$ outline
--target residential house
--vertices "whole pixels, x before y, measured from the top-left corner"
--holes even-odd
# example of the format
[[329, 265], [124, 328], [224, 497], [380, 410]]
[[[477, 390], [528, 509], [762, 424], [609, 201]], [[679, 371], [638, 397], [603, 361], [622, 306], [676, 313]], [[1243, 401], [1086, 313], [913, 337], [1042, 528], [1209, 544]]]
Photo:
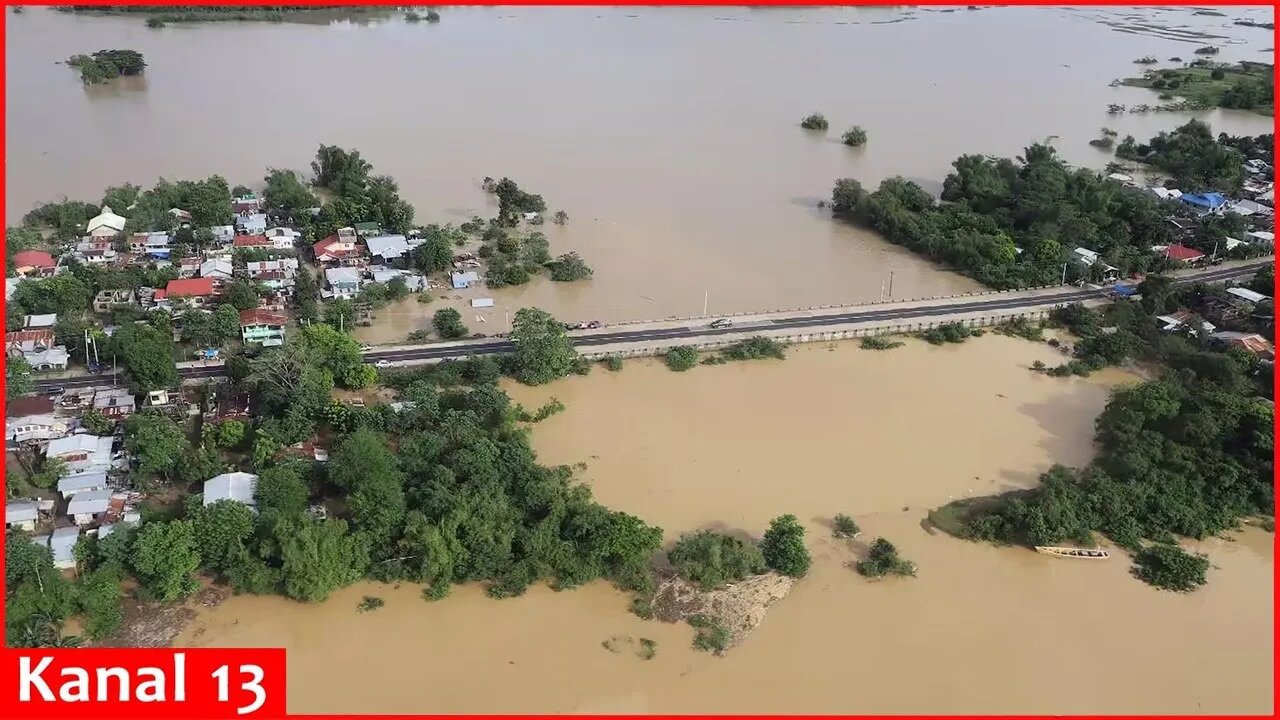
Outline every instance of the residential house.
[[366, 256], [365, 248], [360, 242], [352, 228], [343, 228], [333, 235], [329, 236], [313, 245], [313, 251], [316, 262], [323, 265], [356, 265], [364, 263]]
[[343, 299], [351, 299], [359, 293], [361, 284], [360, 272], [356, 269], [347, 267], [338, 267], [325, 269], [325, 276], [329, 288], [322, 293], [325, 297]]
[[235, 220], [235, 228], [248, 234], [264, 234], [267, 228], [268, 220], [266, 214], [250, 214], [238, 215]]
[[1150, 187], [1149, 189], [1156, 197], [1162, 200], [1177, 200], [1181, 198], [1183, 194], [1179, 189], [1168, 189], [1160, 186]]
[[1103, 262], [1097, 252], [1084, 248], [1076, 248], [1072, 250], [1074, 258], [1078, 265], [1087, 269], [1092, 269], [1096, 268], [1100, 270], [1104, 280], [1116, 280], [1120, 274], [1118, 269]]
[[111, 454], [114, 438], [109, 436], [102, 437], [86, 434], [74, 434], [64, 437], [51, 440], [45, 449], [45, 459], [58, 459], [66, 463], [68, 471], [73, 473], [86, 472], [92, 470], [105, 470], [111, 467]]
[[234, 268], [231, 262], [223, 260], [218, 260], [208, 260], [200, 264], [199, 269], [199, 275], [203, 278], [214, 278], [220, 280], [230, 280], [234, 273]]
[[23, 321], [24, 329], [29, 330], [51, 329], [56, 325], [57, 319], [57, 314], [42, 314], [40, 315], [25, 315]]
[[402, 235], [383, 235], [385, 236], [370, 237], [365, 240], [369, 253], [375, 263], [385, 265], [399, 264], [407, 258], [410, 249], [406, 238]]
[[[1188, 325], [1195, 321], [1195, 315], [1188, 310], [1183, 309], [1171, 314], [1157, 316], [1157, 320], [1162, 324], [1161, 329], [1166, 332], [1174, 332], [1186, 326], [1189, 334], [1198, 335], [1197, 329]], [[1200, 319], [1200, 329], [1207, 333], [1213, 333], [1216, 329], [1216, 325]]]
[[273, 243], [277, 249], [293, 249], [298, 241], [302, 238], [302, 234], [294, 229], [287, 227], [277, 227], [266, 230], [265, 234]]
[[56, 417], [54, 400], [46, 396], [19, 397], [6, 403], [6, 437], [16, 444], [36, 442], [41, 443], [60, 437], [66, 436], [70, 429], [67, 419]]
[[39, 518], [38, 505], [35, 501], [14, 501], [6, 503], [6, 527], [15, 528], [28, 532], [33, 531]]
[[23, 353], [23, 357], [34, 371], [44, 372], [49, 371], [65, 371], [69, 364], [69, 354], [67, 348], [61, 345], [57, 345], [53, 347], [28, 353]]
[[69, 499], [79, 493], [102, 490], [109, 487], [107, 471], [103, 469], [67, 475], [58, 480], [57, 489], [64, 499]]
[[246, 274], [251, 278], [274, 290], [286, 290], [293, 287], [299, 264], [297, 258], [283, 258], [278, 260], [258, 261], [246, 262]]
[[144, 232], [131, 235], [129, 248], [132, 253], [139, 255], [145, 255], [153, 259], [168, 259], [170, 254], [171, 237], [166, 233], [162, 232]]
[[156, 300], [166, 299], [171, 303], [178, 301], [188, 302], [197, 307], [204, 307], [212, 304], [216, 294], [215, 287], [215, 279], [211, 277], [203, 277], [201, 278], [172, 280], [168, 282], [163, 299], [157, 292]]
[[22, 356], [27, 353], [52, 348], [55, 344], [55, 338], [53, 329], [40, 329], [26, 330], [7, 332], [5, 336], [6, 342], [6, 355], [10, 357]]
[[236, 249], [270, 249], [274, 246], [265, 234], [250, 234], [248, 235], [239, 235], [234, 238], [233, 244]]
[[1184, 245], [1175, 243], [1171, 245], [1165, 246], [1162, 250], [1158, 251], [1161, 256], [1171, 260], [1186, 264], [1192, 264], [1203, 260], [1205, 257], [1204, 253]]
[[1251, 244], [1268, 246], [1274, 245], [1275, 239], [1274, 233], [1266, 231], [1253, 231], [1246, 234]]
[[244, 504], [250, 507], [256, 507], [255, 493], [258, 479], [258, 475], [242, 472], [233, 472], [219, 475], [205, 482], [203, 492], [203, 504], [207, 506], [222, 500], [230, 500]]
[[178, 278], [189, 278], [196, 277], [199, 273], [201, 262], [201, 258], [192, 256], [194, 257], [189, 257], [181, 258], [178, 263]]
[[265, 347], [275, 347], [283, 345], [285, 336], [285, 326], [288, 320], [283, 314], [275, 313], [259, 309], [252, 309], [240, 312], [240, 321], [243, 342], [247, 344], [252, 343], [259, 343]]
[[126, 417], [136, 412], [136, 402], [132, 393], [126, 388], [101, 389], [94, 395], [93, 408], [106, 417], [114, 419]]
[[127, 219], [114, 213], [109, 206], [103, 206], [101, 214], [89, 220], [86, 229], [90, 236], [97, 238], [111, 238], [123, 232]]
[[115, 530], [116, 526], [135, 527], [141, 524], [141, 516], [139, 512], [130, 511], [126, 506], [121, 514], [119, 522], [106, 521], [99, 525], [97, 538], [102, 540], [110, 536]]
[[54, 567], [58, 569], [72, 569], [76, 567], [76, 560], [74, 556], [74, 549], [80, 538], [80, 529], [77, 525], [54, 529], [49, 538], [48, 546], [50, 550]]
[[235, 235], [235, 227], [231, 225], [222, 225], [209, 228], [213, 236], [215, 245], [224, 246], [228, 245], [233, 242]]
[[1258, 195], [1255, 199], [1260, 203], [1270, 206], [1274, 206], [1274, 187], [1271, 187]]
[[1273, 344], [1261, 335], [1253, 333], [1225, 331], [1213, 333], [1210, 337], [1212, 341], [1231, 347], [1239, 347], [1264, 360], [1275, 362], [1275, 353]]
[[1226, 290], [1227, 293], [1241, 299], [1248, 303], [1255, 305], [1271, 298], [1261, 293], [1256, 292], [1247, 288], [1238, 287], [1231, 287]]
[[114, 263], [118, 260], [119, 254], [114, 248], [114, 239], [87, 237], [77, 243], [74, 253], [75, 257], [85, 264], [90, 265], [101, 265]]
[[108, 313], [116, 306], [135, 306], [139, 305], [137, 295], [131, 287], [111, 290], [101, 290], [95, 297], [93, 303], [93, 310], [98, 313]]
[[232, 210], [238, 215], [243, 215], [259, 213], [263, 210], [265, 203], [264, 199], [251, 194], [247, 196], [232, 199]]
[[171, 208], [168, 212], [176, 219], [180, 226], [185, 227], [189, 227], [193, 219], [193, 217], [191, 213], [185, 210], [177, 208]]
[[54, 275], [58, 265], [50, 253], [37, 250], [25, 250], [15, 254], [12, 258], [15, 275], [22, 277], [45, 277]]
[[81, 526], [89, 524], [108, 511], [114, 491], [108, 488], [75, 493], [67, 505], [67, 514], [77, 526]]
[[1273, 209], [1255, 201], [1246, 199], [1242, 199], [1235, 202], [1229, 206], [1228, 211], [1245, 217], [1256, 215], [1267, 217], [1275, 214]]
[[479, 277], [477, 273], [472, 270], [467, 272], [455, 272], [451, 274], [451, 281], [453, 289], [466, 289], [479, 282]]
[[378, 222], [363, 222], [354, 224], [354, 230], [358, 237], [365, 238], [382, 235], [382, 230]]
[[1209, 192], [1207, 193], [1183, 193], [1179, 199], [1182, 203], [1190, 207], [1192, 211], [1200, 215], [1220, 214], [1226, 210], [1227, 198], [1220, 193]]

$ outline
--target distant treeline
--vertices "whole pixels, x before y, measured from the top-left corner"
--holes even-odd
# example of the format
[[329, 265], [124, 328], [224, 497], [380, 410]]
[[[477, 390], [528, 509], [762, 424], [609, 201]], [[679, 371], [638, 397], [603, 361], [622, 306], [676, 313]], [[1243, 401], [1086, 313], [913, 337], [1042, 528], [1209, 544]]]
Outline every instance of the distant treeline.
[[362, 13], [384, 9], [373, 6], [229, 6], [93, 6], [73, 5], [54, 8], [60, 12], [96, 14], [136, 14], [171, 22], [226, 21], [283, 21], [287, 13], [295, 13], [338, 10], [350, 13]]

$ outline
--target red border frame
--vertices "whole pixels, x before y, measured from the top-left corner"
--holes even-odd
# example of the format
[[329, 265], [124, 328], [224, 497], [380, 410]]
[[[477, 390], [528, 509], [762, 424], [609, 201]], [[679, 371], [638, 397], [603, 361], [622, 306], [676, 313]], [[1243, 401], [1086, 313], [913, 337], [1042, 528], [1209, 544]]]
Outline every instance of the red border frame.
[[[675, 2], [668, 0], [593, 2], [577, 0], [482, 0], [452, 4], [475, 6], [719, 6], [776, 6], [809, 7], [883, 5], [872, 1], [818, 2], [811, 0], [758, 0], [754, 2], [731, 2], [711, 0], [686, 0]], [[1259, 6], [1245, 0], [1231, 0], [1203, 3], [1181, 2], [1125, 2], [1121, 0], [1090, 0], [1072, 3], [1037, 2], [1030, 0], [1006, 0], [999, 5], [1052, 6], [1066, 4], [1084, 6], [1137, 6], [1204, 7]], [[588, 715], [583, 717], [610, 718], [623, 717], [710, 718], [720, 720], [754, 717], [775, 717], [838, 718], [851, 716], [825, 715]], [[168, 0], [80, 0], [73, 4], [92, 5], [145, 5], [158, 6], [184, 4]], [[298, 715], [289, 714], [288, 718], [436, 718], [459, 717], [452, 715]], [[488, 714], [464, 716], [481, 720], [496, 720], [515, 717], [553, 719], [561, 716]], [[268, 5], [262, 2], [227, 0], [206, 0], [194, 4], [214, 6], [236, 5], [241, 6]], [[27, 2], [4, 1], [4, 6], [53, 6], [73, 3], [53, 0], [34, 0]], [[400, 3], [371, 0], [343, 0], [344, 5], [400, 7]], [[1115, 716], [1092, 716], [1094, 717], [1192, 717], [1205, 718], [1250, 717], [1221, 715], [1151, 716]], [[912, 4], [918, 6], [962, 6], [965, 4], [926, 1]], [[919, 715], [910, 717], [945, 718], [952, 717], [1010, 717], [990, 715], [961, 716], [953, 715]], [[294, 0], [298, 5], [325, 4], [322, 0]], [[1280, 44], [1280, 32], [1273, 30], [1273, 48]], [[890, 719], [902, 716], [861, 715], [857, 717]], [[0, 27], [7, 25], [9, 12], [5, 12], [0, 19]], [[1273, 718], [1276, 711], [1276, 687], [1273, 682]], [[1280, 594], [1273, 583], [1273, 613], [1275, 601]], [[96, 715], [91, 705], [86, 705], [82, 710]], [[0, 178], [0, 191], [5, 187], [7, 177]], [[7, 63], [7, 55], [0, 59], [0, 69]], [[1273, 641], [1280, 636], [1273, 623]], [[9, 698], [0, 698], [0, 705], [9, 705]], [[0, 570], [3, 570], [3, 553], [0, 551]], [[6, 303], [0, 298], [0, 310], [4, 310]], [[1011, 717], [1067, 717], [1071, 716], [1028, 716]], [[0, 118], [0, 128], [5, 127], [4, 119]], [[4, 407], [4, 400], [0, 398], [0, 410]], [[1273, 643], [1273, 675], [1275, 647]], [[1280, 480], [1280, 468], [1275, 477]], [[1275, 385], [1280, 390], [1280, 380]], [[0, 619], [4, 611], [0, 607]], [[4, 244], [0, 237], [0, 248]]]

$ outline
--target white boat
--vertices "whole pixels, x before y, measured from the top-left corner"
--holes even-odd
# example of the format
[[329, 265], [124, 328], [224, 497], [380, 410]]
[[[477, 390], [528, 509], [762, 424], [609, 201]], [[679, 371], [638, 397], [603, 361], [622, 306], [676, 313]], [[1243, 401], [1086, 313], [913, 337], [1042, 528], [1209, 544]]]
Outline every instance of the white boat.
[[1058, 557], [1071, 558], [1094, 559], [1105, 559], [1109, 557], [1109, 553], [1105, 550], [1064, 547], [1046, 546], [1036, 546], [1035, 549], [1038, 552]]

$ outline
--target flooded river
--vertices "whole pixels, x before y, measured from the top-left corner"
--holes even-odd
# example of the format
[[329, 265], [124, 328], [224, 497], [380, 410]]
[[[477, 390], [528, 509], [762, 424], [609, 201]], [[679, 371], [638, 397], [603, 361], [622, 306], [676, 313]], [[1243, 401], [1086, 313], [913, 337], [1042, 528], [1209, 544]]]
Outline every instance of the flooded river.
[[[1208, 587], [1186, 596], [1156, 591], [1131, 578], [1124, 557], [1097, 563], [1059, 561], [1019, 549], [997, 549], [928, 533], [921, 525], [927, 509], [957, 497], [1027, 486], [1052, 462], [1085, 463], [1091, 456], [1092, 423], [1113, 385], [1136, 378], [1113, 370], [1086, 380], [1049, 378], [1027, 371], [1030, 362], [1056, 360], [1048, 346], [992, 335], [955, 347], [933, 348], [916, 341], [889, 352], [863, 351], [850, 343], [796, 347], [786, 361], [730, 364], [675, 374], [653, 361], [632, 361], [618, 374], [600, 370], [541, 388], [509, 388], [529, 408], [554, 395], [569, 409], [535, 427], [534, 441], [543, 463], [587, 462], [585, 477], [601, 501], [664, 527], [668, 543], [683, 532], [708, 526], [760, 535], [771, 516], [791, 512], [804, 522], [815, 560], [812, 572], [744, 644], [722, 659], [692, 651], [690, 628], [643, 622], [626, 612], [627, 597], [600, 584], [560, 594], [538, 587], [520, 599], [493, 601], [471, 586], [434, 605], [420, 600], [418, 587], [361, 584], [316, 607], [276, 598], [239, 597], [202, 613], [178, 641], [185, 645], [288, 647], [291, 712], [915, 713], [1270, 713], [1272, 693], [1272, 535], [1253, 530], [1201, 544], [1215, 562]], [[889, 537], [920, 569], [917, 579], [867, 582], [849, 568], [875, 536]], [[853, 514], [865, 533], [854, 545], [833, 541], [826, 523], [838, 511]], [[619, 635], [656, 640], [656, 658], [606, 651], [600, 643]], [[359, 615], [356, 605], [368, 593], [386, 599], [383, 610]]]
[[[1148, 90], [1108, 87], [1111, 79], [1135, 73], [1140, 55], [1189, 58], [1200, 44], [1221, 46], [1221, 60], [1270, 60], [1271, 32], [1232, 25], [1237, 16], [1270, 20], [1270, 9], [1231, 8], [1222, 16], [1197, 15], [1190, 9], [985, 8], [977, 11], [898, 8], [447, 8], [441, 23], [206, 24], [147, 29], [139, 17], [72, 17], [37, 8], [7, 19], [7, 212], [11, 222], [39, 201], [65, 196], [96, 201], [107, 184], [223, 175], [233, 184], [259, 182], [267, 166], [305, 169], [320, 142], [358, 148], [379, 172], [393, 175], [423, 222], [456, 222], [493, 211], [479, 184], [483, 176], [509, 176], [572, 218], [566, 227], [545, 226], [555, 253], [578, 249], [597, 270], [593, 281], [568, 285], [541, 281], [497, 292], [490, 322], [521, 306], [538, 305], [568, 320], [616, 320], [733, 312], [879, 299], [892, 272], [895, 298], [964, 292], [975, 285], [883, 243], [874, 235], [833, 222], [817, 205], [837, 177], [850, 176], [870, 185], [899, 174], [935, 190], [960, 153], [1018, 154], [1029, 142], [1050, 138], [1072, 163], [1101, 167], [1110, 157], [1087, 145], [1103, 125], [1143, 138], [1186, 121], [1188, 114], [1106, 115], [1107, 103], [1157, 103]], [[149, 64], [144, 78], [88, 89], [58, 60], [105, 48], [137, 48]], [[424, 325], [424, 307], [408, 306], [385, 312], [371, 340], [396, 340]], [[1216, 129], [1237, 134], [1270, 132], [1272, 120], [1245, 112], [1200, 112]], [[796, 125], [810, 111], [823, 111], [833, 125], [827, 134], [806, 133]], [[855, 150], [838, 144], [840, 132], [856, 123], [869, 132], [868, 146]]]

